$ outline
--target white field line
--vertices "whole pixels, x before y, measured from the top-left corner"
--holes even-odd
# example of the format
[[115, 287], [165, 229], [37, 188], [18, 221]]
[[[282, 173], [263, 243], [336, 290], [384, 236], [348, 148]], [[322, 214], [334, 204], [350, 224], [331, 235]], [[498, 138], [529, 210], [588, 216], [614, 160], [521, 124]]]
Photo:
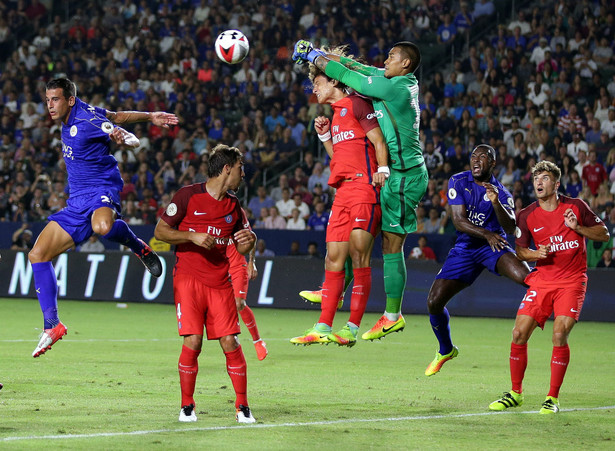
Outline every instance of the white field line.
[[[363, 419], [345, 419], [326, 421], [268, 424], [262, 424], [227, 426], [197, 427], [160, 429], [154, 430], [144, 430], [124, 432], [106, 432], [87, 434], [73, 434], [53, 435], [31, 436], [17, 436], [0, 438], [0, 442], [5, 442], [25, 440], [50, 440], [81, 439], [103, 437], [135, 436], [165, 433], [181, 433], [199, 431], [221, 431], [242, 428], [261, 428], [268, 429], [284, 427], [290, 428], [341, 424], [386, 422], [401, 421], [433, 420], [442, 419], [477, 417], [492, 415], [521, 414], [535, 414], [539, 411], [527, 411], [515, 412], [509, 411], [507, 412], [486, 412], [459, 414], [427, 415], [398, 417]], [[615, 409], [615, 405], [597, 407], [562, 409], [559, 412], [591, 411], [606, 410]]]

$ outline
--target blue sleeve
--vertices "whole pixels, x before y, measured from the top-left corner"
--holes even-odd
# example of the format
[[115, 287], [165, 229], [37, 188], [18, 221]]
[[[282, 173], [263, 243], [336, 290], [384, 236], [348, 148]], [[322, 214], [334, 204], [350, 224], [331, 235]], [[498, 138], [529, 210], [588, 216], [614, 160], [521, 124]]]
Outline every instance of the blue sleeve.
[[454, 175], [449, 179], [447, 196], [449, 205], [465, 205], [465, 201], [463, 197], [464, 190], [465, 186], [462, 179]]

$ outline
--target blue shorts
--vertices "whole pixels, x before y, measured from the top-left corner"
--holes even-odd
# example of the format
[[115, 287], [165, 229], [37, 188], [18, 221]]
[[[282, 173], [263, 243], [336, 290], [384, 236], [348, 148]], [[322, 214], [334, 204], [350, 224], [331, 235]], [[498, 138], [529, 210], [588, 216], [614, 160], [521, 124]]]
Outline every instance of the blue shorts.
[[91, 217], [95, 210], [102, 207], [106, 207], [110, 208], [116, 212], [119, 218], [121, 215], [120, 190], [110, 187], [100, 187], [100, 189], [92, 192], [70, 197], [65, 208], [49, 216], [47, 220], [57, 222], [71, 237], [76, 246], [88, 239], [93, 233], [91, 222]]
[[514, 251], [508, 246], [499, 251], [494, 252], [488, 244], [477, 248], [467, 249], [460, 249], [454, 246], [450, 251], [439, 273], [437, 274], [436, 279], [443, 279], [460, 280], [471, 285], [486, 267], [490, 272], [498, 275], [496, 268], [497, 262], [502, 255]]

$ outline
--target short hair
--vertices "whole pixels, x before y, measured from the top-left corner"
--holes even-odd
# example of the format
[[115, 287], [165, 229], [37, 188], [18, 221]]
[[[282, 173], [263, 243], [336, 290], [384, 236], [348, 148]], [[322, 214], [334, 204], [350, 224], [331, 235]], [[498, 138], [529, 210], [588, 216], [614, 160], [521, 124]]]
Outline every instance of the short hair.
[[561, 171], [559, 167], [555, 163], [545, 160], [543, 160], [535, 165], [532, 169], [532, 177], [539, 173], [543, 172], [547, 172], [551, 174], [555, 177], [556, 182], [560, 180], [561, 176]]
[[57, 89], [59, 88], [62, 89], [63, 96], [67, 99], [71, 97], [76, 97], [77, 93], [77, 89], [76, 84], [69, 79], [64, 77], [60, 78], [53, 79], [48, 82], [46, 86], [46, 90]]
[[224, 166], [228, 165], [232, 167], [239, 161], [243, 162], [243, 156], [240, 150], [235, 147], [231, 147], [223, 144], [217, 144], [212, 151], [210, 155], [208, 170], [208, 177], [210, 178], [219, 176], [222, 173]]
[[406, 57], [410, 59], [412, 63], [410, 67], [410, 72], [414, 73], [419, 66], [421, 62], [421, 55], [419, 47], [415, 44], [411, 42], [407, 41], [401, 41], [394, 44], [392, 48], [399, 47]]

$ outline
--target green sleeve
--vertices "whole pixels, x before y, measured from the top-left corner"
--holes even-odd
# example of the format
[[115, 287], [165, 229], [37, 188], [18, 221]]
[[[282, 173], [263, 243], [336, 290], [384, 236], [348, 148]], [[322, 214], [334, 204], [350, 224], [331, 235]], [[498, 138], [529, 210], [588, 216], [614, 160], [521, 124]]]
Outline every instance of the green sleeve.
[[329, 61], [325, 69], [325, 74], [330, 77], [339, 81], [355, 90], [361, 94], [375, 98], [385, 100], [391, 100], [395, 99], [397, 95], [395, 91], [393, 83], [388, 79], [378, 73], [377, 75], [365, 75], [347, 68], [342, 64], [335, 61]]
[[378, 71], [378, 69], [372, 66], [365, 65], [358, 62], [350, 58], [344, 57], [340, 57], [340, 62], [345, 66], [364, 75], [375, 75]]

